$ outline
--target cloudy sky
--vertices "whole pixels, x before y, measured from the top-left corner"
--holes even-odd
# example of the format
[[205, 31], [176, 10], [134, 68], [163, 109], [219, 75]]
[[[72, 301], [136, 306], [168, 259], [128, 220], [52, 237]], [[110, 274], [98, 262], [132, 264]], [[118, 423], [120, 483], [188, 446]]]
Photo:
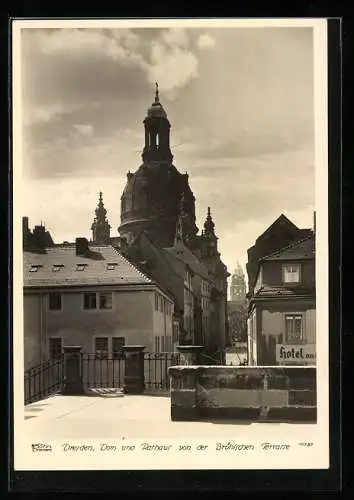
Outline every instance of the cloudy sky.
[[160, 97], [172, 125], [171, 134], [175, 166], [182, 172], [188, 172], [195, 196], [198, 227], [202, 227], [208, 205], [211, 206], [223, 259], [231, 271], [238, 261], [244, 266], [247, 259], [247, 247], [283, 212], [301, 227], [311, 227], [314, 201], [314, 161], [313, 36], [311, 28], [266, 28], [111, 29], [22, 29], [21, 46], [23, 136], [23, 172], [26, 197], [23, 203], [23, 215], [29, 216], [31, 227], [43, 220], [57, 242], [81, 236], [89, 237], [99, 190], [103, 192], [113, 235], [117, 235], [120, 215], [120, 198], [128, 170], [135, 171], [140, 164], [143, 141], [143, 118], [154, 96], [154, 82], [159, 81]]

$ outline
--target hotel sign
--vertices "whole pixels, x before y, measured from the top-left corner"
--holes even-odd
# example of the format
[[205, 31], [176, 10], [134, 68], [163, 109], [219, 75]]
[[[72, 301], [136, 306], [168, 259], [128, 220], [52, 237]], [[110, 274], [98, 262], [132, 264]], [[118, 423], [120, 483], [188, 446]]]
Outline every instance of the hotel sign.
[[316, 363], [316, 346], [313, 344], [300, 345], [296, 345], [276, 344], [276, 361], [280, 363], [291, 364], [312, 363]]

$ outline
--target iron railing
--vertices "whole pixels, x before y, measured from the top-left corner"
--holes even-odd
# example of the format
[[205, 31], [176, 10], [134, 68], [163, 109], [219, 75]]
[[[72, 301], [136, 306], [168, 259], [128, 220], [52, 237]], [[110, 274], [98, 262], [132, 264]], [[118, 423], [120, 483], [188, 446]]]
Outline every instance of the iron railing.
[[146, 352], [144, 355], [144, 366], [145, 388], [147, 390], [169, 390], [170, 386], [170, 382], [168, 370], [170, 366], [180, 365], [180, 353], [164, 352], [154, 353]]
[[97, 388], [122, 388], [124, 381], [124, 373], [125, 363], [124, 354], [114, 354], [114, 355], [91, 353], [82, 353], [81, 357], [82, 361], [82, 381], [84, 388], [88, 389]]
[[47, 361], [25, 371], [24, 376], [24, 395], [25, 405], [44, 399], [61, 391], [64, 379], [64, 368], [63, 357], [62, 355]]

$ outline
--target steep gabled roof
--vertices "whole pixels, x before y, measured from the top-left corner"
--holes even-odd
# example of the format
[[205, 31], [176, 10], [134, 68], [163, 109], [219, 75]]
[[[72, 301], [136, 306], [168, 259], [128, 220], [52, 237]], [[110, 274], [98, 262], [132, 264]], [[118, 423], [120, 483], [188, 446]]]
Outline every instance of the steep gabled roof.
[[164, 251], [167, 252], [183, 262], [188, 265], [193, 272], [201, 277], [206, 280], [210, 280], [207, 268], [199, 261], [196, 257], [182, 242], [178, 241], [173, 247], [165, 248]]
[[294, 242], [262, 258], [261, 261], [282, 260], [293, 260], [314, 259], [315, 255], [315, 235], [311, 234], [305, 238]]
[[[89, 254], [85, 256], [77, 256], [75, 244], [62, 245], [51, 248], [47, 248], [45, 253], [41, 254], [27, 251], [23, 253], [24, 287], [69, 286], [102, 285], [151, 284], [155, 283], [135, 267], [115, 249], [109, 245], [89, 245]], [[31, 271], [33, 266], [38, 268], [35, 272]], [[78, 265], [83, 267], [83, 270], [78, 270]], [[60, 270], [53, 271], [54, 267]]]
[[256, 239], [258, 239], [262, 238], [270, 233], [272, 233], [275, 228], [276, 231], [280, 227], [288, 227], [292, 229], [293, 230], [297, 231], [300, 229], [283, 214], [282, 214]]

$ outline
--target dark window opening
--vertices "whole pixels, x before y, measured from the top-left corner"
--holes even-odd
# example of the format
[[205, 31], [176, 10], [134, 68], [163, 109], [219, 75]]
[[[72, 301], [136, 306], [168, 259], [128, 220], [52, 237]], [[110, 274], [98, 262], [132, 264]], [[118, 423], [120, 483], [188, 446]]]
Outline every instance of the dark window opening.
[[84, 293], [84, 309], [95, 309], [97, 308], [96, 299], [96, 293]]
[[100, 293], [99, 296], [99, 308], [102, 309], [112, 309], [112, 293]]
[[123, 359], [124, 357], [124, 352], [123, 348], [125, 344], [125, 338], [123, 337], [113, 337], [112, 340], [112, 353], [113, 359]]
[[49, 293], [49, 310], [55, 310], [57, 311], [62, 309], [62, 294], [58, 292], [51, 292], [53, 293]]
[[63, 345], [62, 338], [50, 338], [49, 341], [49, 355], [51, 359], [59, 358], [62, 354], [63, 349]]

